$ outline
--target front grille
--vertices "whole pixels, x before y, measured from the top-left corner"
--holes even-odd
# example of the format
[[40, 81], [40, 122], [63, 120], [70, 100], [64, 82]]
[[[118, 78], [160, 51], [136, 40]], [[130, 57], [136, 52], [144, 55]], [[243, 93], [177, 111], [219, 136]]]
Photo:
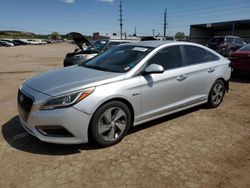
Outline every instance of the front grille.
[[18, 96], [17, 98], [18, 104], [20, 108], [19, 113], [22, 118], [26, 121], [28, 118], [31, 108], [33, 104], [33, 100], [31, 98], [24, 94], [19, 90], [18, 92]]

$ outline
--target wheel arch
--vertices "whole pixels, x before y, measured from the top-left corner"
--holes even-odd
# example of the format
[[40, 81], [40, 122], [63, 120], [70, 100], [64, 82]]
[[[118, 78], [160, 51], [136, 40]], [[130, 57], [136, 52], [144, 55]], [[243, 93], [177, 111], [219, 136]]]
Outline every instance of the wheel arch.
[[217, 78], [215, 82], [218, 80], [224, 81], [222, 82], [225, 84], [225, 88], [228, 93], [229, 89], [229, 80], [227, 81], [222, 77], [218, 77], [220, 78]]
[[[134, 119], [135, 113], [134, 109], [132, 105], [127, 99], [120, 97], [115, 97], [110, 99], [109, 99], [103, 102], [96, 107], [98, 108], [96, 108], [94, 113], [102, 106], [112, 101], [118, 101], [124, 103], [129, 109], [130, 110], [132, 119], [131, 120], [132, 124], [134, 123]], [[93, 115], [92, 117], [89, 124], [88, 129], [88, 140], [92, 140], [92, 139], [90, 131], [90, 127], [93, 119]]]

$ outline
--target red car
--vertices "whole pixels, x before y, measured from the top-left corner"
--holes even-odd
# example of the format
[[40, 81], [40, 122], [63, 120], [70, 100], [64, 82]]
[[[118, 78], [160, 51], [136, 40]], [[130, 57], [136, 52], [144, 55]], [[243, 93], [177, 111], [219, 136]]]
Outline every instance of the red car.
[[236, 72], [249, 73], [250, 73], [250, 45], [247, 45], [234, 52], [230, 54], [229, 58], [232, 63], [233, 70]]

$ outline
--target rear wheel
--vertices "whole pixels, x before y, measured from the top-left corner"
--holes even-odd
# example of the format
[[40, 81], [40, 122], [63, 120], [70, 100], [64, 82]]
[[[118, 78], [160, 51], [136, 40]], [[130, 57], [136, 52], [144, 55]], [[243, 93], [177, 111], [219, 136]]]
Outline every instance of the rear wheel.
[[105, 104], [98, 109], [93, 115], [90, 129], [92, 137], [97, 144], [104, 147], [110, 146], [115, 144], [121, 141], [128, 131], [132, 122], [131, 121], [131, 113], [127, 105], [119, 101], [112, 101]]
[[218, 106], [219, 106], [223, 99], [225, 94], [225, 83], [221, 80], [217, 80], [213, 85], [210, 91], [208, 98], [208, 107], [213, 108], [217, 107]]

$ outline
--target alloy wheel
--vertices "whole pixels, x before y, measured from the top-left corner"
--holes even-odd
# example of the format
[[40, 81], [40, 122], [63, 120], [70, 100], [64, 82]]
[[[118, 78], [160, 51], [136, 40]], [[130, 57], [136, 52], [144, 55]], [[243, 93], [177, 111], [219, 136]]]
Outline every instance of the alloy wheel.
[[222, 101], [224, 93], [224, 87], [221, 82], [217, 82], [212, 91], [212, 97], [211, 95], [212, 103], [215, 105], [217, 105]]
[[124, 110], [118, 107], [114, 107], [107, 109], [102, 115], [99, 121], [98, 126], [98, 132], [102, 139], [106, 141], [113, 141], [118, 139], [123, 133], [124, 132], [127, 125], [127, 116]]

